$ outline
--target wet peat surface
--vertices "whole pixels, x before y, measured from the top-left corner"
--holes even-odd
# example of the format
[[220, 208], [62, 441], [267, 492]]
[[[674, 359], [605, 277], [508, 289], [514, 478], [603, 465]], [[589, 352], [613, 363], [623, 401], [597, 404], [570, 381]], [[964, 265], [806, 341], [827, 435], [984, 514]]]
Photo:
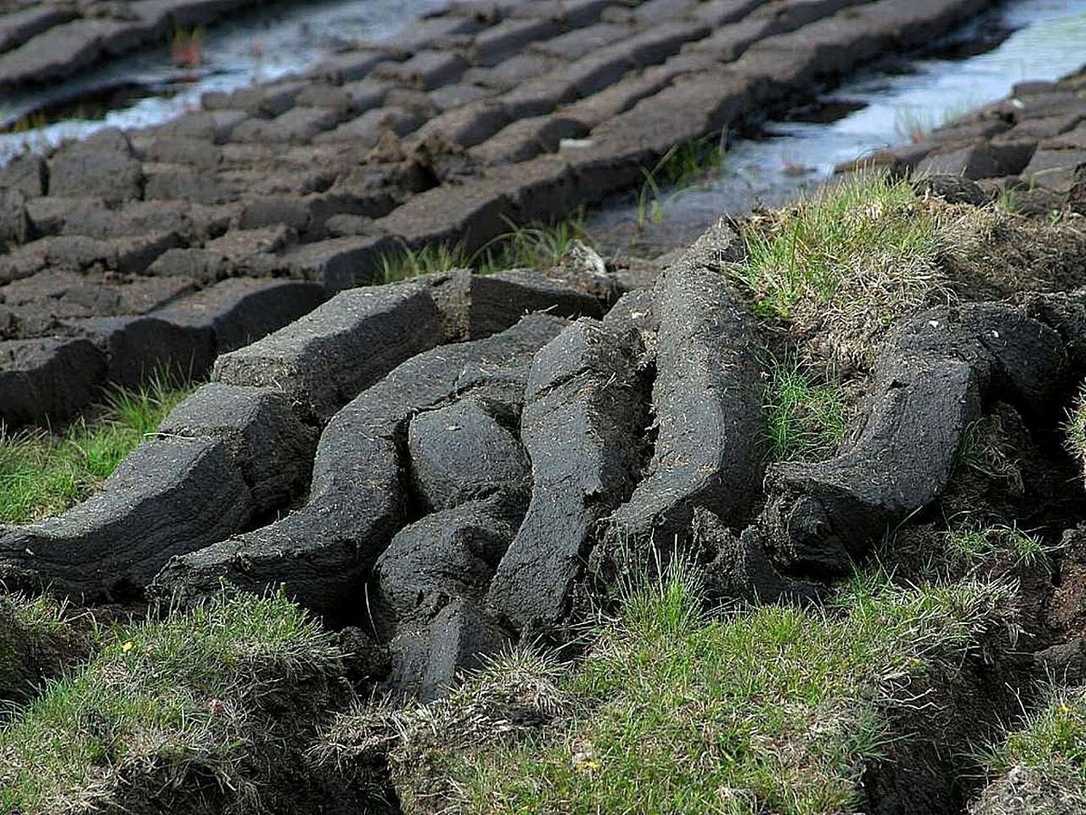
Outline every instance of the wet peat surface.
[[[988, 12], [951, 35], [907, 58], [895, 56], [828, 91], [812, 104], [783, 112], [750, 133], [735, 133], [728, 140], [720, 169], [685, 189], [655, 193], [645, 189], [589, 215], [588, 230], [610, 249], [638, 254], [657, 254], [688, 244], [723, 213], [739, 218], [760, 207], [777, 207], [809, 194], [832, 177], [836, 167], [882, 149], [920, 139], [929, 131], [969, 111], [1006, 96], [1016, 82], [1055, 80], [1083, 67], [1082, 43], [1086, 41], [1086, 3], [1081, 0], [1011, 0]], [[661, 200], [654, 219], [650, 202]]]

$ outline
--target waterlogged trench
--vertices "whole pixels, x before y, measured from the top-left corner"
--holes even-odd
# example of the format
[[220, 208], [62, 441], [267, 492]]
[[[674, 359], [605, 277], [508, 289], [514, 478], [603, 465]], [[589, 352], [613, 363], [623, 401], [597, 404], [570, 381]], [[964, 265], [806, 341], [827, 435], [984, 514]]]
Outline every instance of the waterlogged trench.
[[[832, 176], [836, 166], [887, 147], [901, 144], [959, 115], [1007, 96], [1015, 83], [1028, 80], [1055, 80], [1083, 67], [1086, 62], [1086, 0], [1011, 0], [934, 46], [929, 53], [905, 63], [896, 60], [883, 67], [869, 70], [821, 97], [818, 102], [784, 120], [766, 122], [758, 139], [739, 139], [728, 145], [720, 170], [705, 182], [679, 191], [655, 191], [650, 187], [591, 214], [588, 229], [611, 249], [655, 254], [689, 244], [723, 213], [739, 217], [758, 207], [780, 206], [811, 191]], [[994, 48], [986, 48], [985, 40], [1000, 40]]]
[[47, 88], [0, 94], [0, 132], [0, 146], [0, 167], [27, 148], [41, 151], [68, 139], [82, 139], [105, 127], [140, 128], [163, 123], [199, 107], [201, 95], [213, 91], [230, 91], [301, 73], [338, 47], [357, 41], [379, 42], [394, 35], [419, 16], [447, 5], [447, 0], [322, 0], [315, 2], [274, 5], [239, 14], [199, 35], [200, 64], [192, 69], [174, 67], [169, 47], [134, 54]]

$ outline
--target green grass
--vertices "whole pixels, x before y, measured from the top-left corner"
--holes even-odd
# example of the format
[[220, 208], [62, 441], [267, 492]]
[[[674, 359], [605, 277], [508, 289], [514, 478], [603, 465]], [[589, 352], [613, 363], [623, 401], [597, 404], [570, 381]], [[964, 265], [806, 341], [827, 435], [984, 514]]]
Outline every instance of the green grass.
[[1067, 413], [1067, 418], [1063, 426], [1066, 440], [1066, 447], [1079, 463], [1082, 468], [1086, 469], [1086, 387], [1081, 387], [1072, 406]]
[[1007, 735], [1004, 741], [985, 752], [984, 759], [990, 774], [998, 779], [969, 811], [977, 815], [1016, 815], [1029, 812], [1064, 815], [1086, 811], [1086, 689], [1054, 687], [1049, 689], [1047, 703]]
[[919, 200], [910, 185], [873, 171], [856, 175], [789, 209], [752, 219], [744, 231], [748, 259], [727, 269], [727, 273], [750, 294], [758, 315], [787, 322], [803, 334], [820, 333], [833, 355], [852, 363], [871, 358], [873, 339], [899, 317], [923, 305], [946, 285], [939, 264], [943, 244], [938, 219], [929, 205]]
[[1014, 494], [1022, 494], [1025, 488], [1020, 451], [1008, 437], [1004, 418], [997, 412], [969, 424], [957, 452], [957, 466], [974, 472], [992, 481], [1001, 482]]
[[642, 228], [649, 222], [657, 224], [662, 221], [667, 202], [718, 172], [725, 158], [725, 151], [720, 141], [714, 138], [705, 138], [673, 146], [652, 169], [642, 169], [644, 180], [637, 199], [637, 225]]
[[1053, 549], [1045, 544], [1036, 536], [1019, 529], [1015, 526], [995, 526], [982, 529], [967, 529], [947, 531], [945, 538], [945, 553], [954, 565], [967, 568], [985, 565], [998, 557], [1009, 556], [1015, 565], [1033, 566], [1041, 563]]
[[71, 627], [69, 611], [66, 604], [44, 596], [31, 598], [18, 594], [0, 594], [0, 704], [11, 701], [11, 697], [20, 698], [29, 691], [39, 672], [52, 672], [59, 669], [63, 656], [77, 650], [82, 636]]
[[61, 512], [91, 495], [146, 435], [153, 433], [169, 412], [192, 391], [174, 388], [163, 378], [155, 378], [139, 390], [119, 389], [110, 394], [99, 416], [91, 421], [79, 419], [58, 436], [39, 431], [29, 431], [0, 437], [0, 523], [25, 523]]
[[[282, 691], [292, 683], [339, 670], [340, 654], [317, 623], [283, 597], [221, 599], [186, 614], [113, 628], [103, 633], [95, 656], [81, 668], [52, 683], [0, 729], [0, 811], [45, 814], [98, 810], [123, 801], [131, 791], [121, 786], [141, 777], [156, 779], [164, 787], [194, 768], [209, 774], [233, 796], [258, 800], [263, 791], [251, 785], [247, 767], [260, 764], [262, 738], [273, 736], [262, 716], [270, 708], [283, 705]], [[304, 709], [308, 700], [285, 700]]]
[[559, 262], [572, 247], [575, 240], [591, 244], [580, 215], [552, 225], [538, 224], [519, 226], [509, 222], [509, 229], [473, 253], [469, 252], [460, 244], [449, 246], [441, 244], [430, 245], [417, 250], [406, 249], [382, 256], [380, 278], [385, 284], [434, 273], [442, 273], [457, 269], [472, 269], [482, 274], [517, 268], [547, 269]]
[[788, 460], [815, 461], [831, 455], [843, 439], [847, 429], [847, 409], [845, 395], [839, 386], [821, 383], [814, 372], [793, 357], [782, 360], [773, 360], [769, 367], [769, 378], [766, 389], [765, 411], [770, 458], [777, 461]]
[[[531, 688], [543, 687], [558, 714], [537, 716], [550, 726], [525, 734], [524, 717], [508, 716], [492, 700], [444, 702], [401, 715], [393, 764], [397, 790], [421, 812], [527, 813], [698, 813], [818, 815], [853, 811], [863, 805], [862, 776], [867, 764], [885, 754], [893, 737], [885, 712], [911, 693], [907, 686], [938, 670], [956, 674], [964, 654], [975, 648], [1001, 619], [1009, 588], [978, 583], [906, 591], [889, 587], [884, 578], [857, 580], [827, 613], [770, 605], [708, 621], [703, 615], [699, 581], [675, 568], [657, 583], [629, 596], [620, 619], [603, 633], [571, 678], [559, 680], [544, 675], [537, 686], [520, 679], [514, 698], [534, 700]], [[466, 688], [501, 682], [504, 664], [467, 680]], [[374, 742], [363, 716], [353, 743]], [[484, 725], [462, 728], [464, 718]]]

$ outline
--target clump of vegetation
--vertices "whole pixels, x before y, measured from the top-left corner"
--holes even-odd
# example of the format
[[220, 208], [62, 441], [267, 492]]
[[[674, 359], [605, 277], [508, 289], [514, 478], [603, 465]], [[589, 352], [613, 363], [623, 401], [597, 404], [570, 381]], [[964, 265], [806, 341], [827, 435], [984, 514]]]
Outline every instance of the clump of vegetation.
[[85, 637], [72, 626], [67, 605], [46, 597], [31, 598], [16, 594], [0, 594], [0, 721], [4, 705], [25, 700], [44, 679], [59, 673], [69, 658], [83, 649]]
[[526, 647], [490, 658], [483, 669], [471, 673], [446, 696], [431, 704], [397, 708], [387, 702], [357, 704], [352, 710], [337, 717], [309, 752], [310, 760], [319, 767], [331, 766], [355, 788], [378, 787], [372, 776], [372, 768], [388, 762], [398, 782], [397, 793], [404, 812], [442, 812], [458, 794], [453, 772], [459, 751], [470, 751], [480, 745], [527, 734], [574, 712], [572, 695], [561, 685], [565, 668], [551, 656]]
[[945, 535], [945, 552], [953, 565], [969, 569], [988, 564], [995, 558], [1009, 557], [1013, 565], [1033, 566], [1042, 563], [1053, 548], [1045, 545], [1036, 535], [1024, 531], [1015, 526], [994, 526], [981, 529], [964, 529], [948, 531]]
[[774, 460], [816, 461], [831, 455], [845, 437], [847, 426], [847, 407], [845, 394], [841, 386], [820, 381], [813, 370], [794, 357], [774, 361], [769, 365], [769, 379], [767, 383], [765, 408], [770, 457]]
[[25, 523], [60, 512], [87, 498], [117, 467], [145, 436], [154, 432], [171, 410], [192, 391], [173, 386], [166, 377], [156, 377], [137, 390], [116, 389], [107, 398], [99, 414], [93, 419], [79, 419], [58, 436], [37, 430], [7, 435], [0, 434], [0, 523]]
[[1081, 387], [1072, 406], [1068, 411], [1064, 428], [1066, 448], [1079, 463], [1081, 468], [1086, 472], [1086, 387]]
[[471, 257], [460, 244], [450, 246], [443, 244], [433, 244], [417, 250], [405, 249], [401, 251], [384, 255], [380, 261], [380, 279], [386, 284], [434, 273], [442, 273], [461, 268], [468, 268], [471, 264]]
[[657, 224], [663, 220], [667, 199], [675, 197], [718, 172], [725, 158], [725, 152], [722, 142], [714, 138], [708, 137], [672, 146], [652, 169], [642, 169], [644, 180], [637, 199], [637, 226], [643, 227], [650, 222]]
[[751, 294], [757, 314], [789, 323], [804, 336], [820, 333], [832, 359], [853, 364], [871, 361], [873, 339], [901, 316], [932, 301], [935, 296], [946, 293], [946, 280], [939, 263], [945, 245], [933, 208], [919, 199], [909, 184], [880, 173], [864, 173], [843, 182], [790, 209], [753, 218], [744, 232], [748, 259], [727, 269], [730, 276]]
[[[376, 744], [383, 732], [393, 746], [393, 776], [398, 792], [423, 812], [453, 811], [482, 813], [561, 812], [775, 813], [813, 815], [852, 811], [865, 805], [862, 778], [869, 764], [883, 759], [897, 735], [889, 730], [887, 710], [916, 701], [908, 684], [941, 669], [957, 672], [963, 657], [984, 642], [993, 626], [1004, 625], [1002, 608], [1010, 596], [1007, 587], [972, 582], [950, 587], [900, 590], [881, 579], [858, 580], [828, 612], [769, 605], [706, 620], [699, 581], [684, 567], [673, 565], [659, 583], [635, 592], [626, 600], [620, 619], [605, 630], [571, 677], [556, 680], [546, 673], [546, 698], [560, 700], [536, 720], [545, 726], [525, 734], [531, 716], [512, 719], [520, 726], [485, 728], [462, 740], [457, 729], [447, 733], [442, 709], [405, 713], [398, 727], [375, 728], [364, 718], [341, 721], [335, 731], [340, 742]], [[502, 681], [492, 669], [468, 680], [465, 688]]]
[[519, 226], [510, 222], [508, 231], [493, 239], [473, 253], [466, 250], [462, 244], [447, 245], [441, 244], [429, 245], [417, 250], [406, 249], [381, 257], [381, 282], [389, 283], [429, 274], [448, 272], [455, 269], [472, 269], [482, 274], [517, 268], [547, 269], [553, 266], [567, 254], [576, 241], [592, 243], [579, 216], [551, 225], [537, 224]]
[[204, 57], [204, 32], [202, 28], [185, 29], [179, 27], [174, 30], [170, 43], [171, 61], [175, 67], [189, 69], [199, 68], [202, 64]]
[[1029, 716], [1019, 729], [1010, 732], [1002, 743], [987, 751], [985, 764], [996, 780], [970, 809], [971, 815], [1024, 815], [1028, 813], [1044, 813], [1048, 815], [1070, 815], [1086, 811], [1086, 689], [1053, 688], [1049, 694], [1049, 701], [1043, 708]]
[[490, 242], [480, 252], [478, 267], [481, 273], [486, 273], [516, 268], [527, 268], [544, 269], [554, 266], [568, 254], [576, 241], [588, 244], [593, 243], [586, 231], [582, 217], [579, 215], [553, 225], [536, 224], [527, 226], [517, 226], [511, 223], [509, 231]]
[[341, 654], [321, 626], [283, 597], [241, 596], [217, 600], [186, 614], [115, 627], [102, 634], [96, 653], [83, 667], [47, 685], [38, 696], [0, 728], [0, 811], [41, 814], [135, 808], [143, 796], [169, 810], [171, 796], [208, 795], [248, 811], [275, 811], [274, 798], [287, 755], [298, 748], [293, 737], [329, 703], [329, 679], [341, 673]]
[[1012, 495], [1022, 495], [1025, 489], [1020, 450], [1011, 439], [1005, 416], [999, 412], [995, 412], [970, 424], [963, 436], [957, 454], [957, 465], [988, 480], [1003, 484]]

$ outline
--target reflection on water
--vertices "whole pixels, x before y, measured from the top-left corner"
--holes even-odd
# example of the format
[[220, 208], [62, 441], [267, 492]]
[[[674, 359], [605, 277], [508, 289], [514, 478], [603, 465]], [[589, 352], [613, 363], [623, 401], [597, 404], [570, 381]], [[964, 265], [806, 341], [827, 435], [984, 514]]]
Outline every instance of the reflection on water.
[[[75, 118], [27, 131], [0, 135], [0, 166], [28, 145], [39, 150], [68, 138], [82, 138], [103, 127], [137, 128], [164, 122], [198, 106], [201, 95], [209, 91], [228, 91], [300, 72], [340, 45], [359, 40], [381, 40], [401, 31], [405, 21], [447, 5], [447, 0], [323, 0], [276, 8], [264, 8], [237, 15], [216, 25], [202, 37], [202, 62], [195, 71], [182, 71], [172, 66], [168, 47], [119, 59], [98, 70], [42, 90], [4, 95], [0, 100], [0, 127], [25, 119], [28, 112], [57, 107], [73, 99], [76, 117], [81, 103], [88, 112], [94, 108], [115, 107], [94, 120]], [[131, 94], [118, 105], [114, 100], [117, 94]]]
[[[682, 191], [665, 200], [662, 222], [636, 228], [637, 206], [629, 201], [599, 212], [590, 220], [589, 229], [617, 246], [643, 243], [658, 250], [687, 244], [724, 212], [738, 217], [758, 206], [779, 206], [830, 177], [837, 165], [885, 147], [907, 141], [913, 128], [929, 129], [967, 111], [1006, 96], [1017, 81], [1058, 79], [1086, 65], [1086, 0], [1012, 0], [979, 24], [1015, 29], [996, 49], [960, 60], [929, 59], [911, 63], [913, 71], [902, 74], [869, 73], [835, 90], [828, 99], [864, 105], [828, 124], [796, 122], [770, 122], [764, 128], [771, 138], [739, 141], [729, 149], [719, 177], [704, 187]], [[976, 27], [961, 32], [969, 37]]]

